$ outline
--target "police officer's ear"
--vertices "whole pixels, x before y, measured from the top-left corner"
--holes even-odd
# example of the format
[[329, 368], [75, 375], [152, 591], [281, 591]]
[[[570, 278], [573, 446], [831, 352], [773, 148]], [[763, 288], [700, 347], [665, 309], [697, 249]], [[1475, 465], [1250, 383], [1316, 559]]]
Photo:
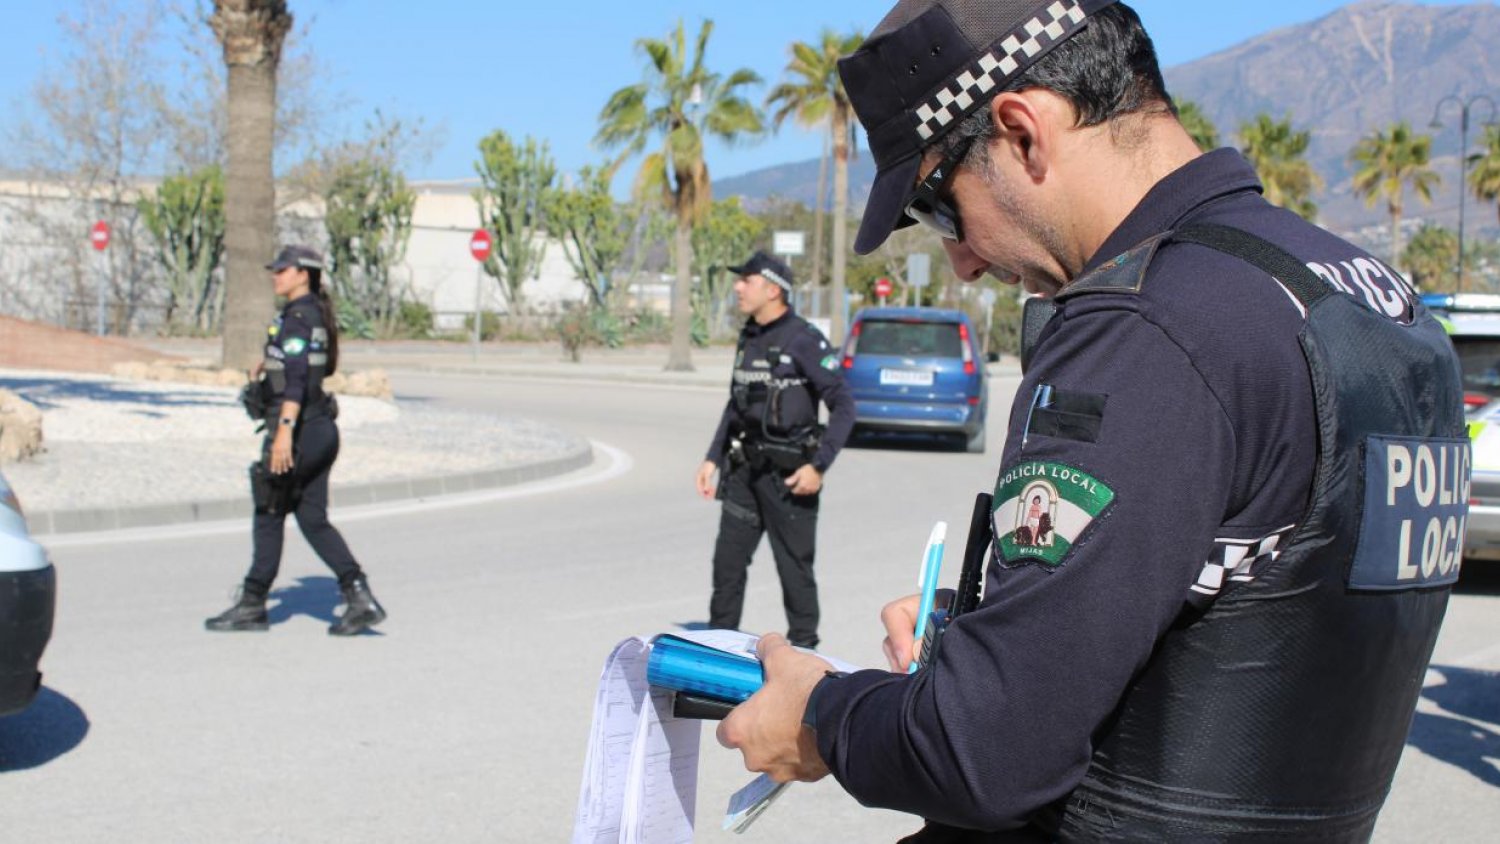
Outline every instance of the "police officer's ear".
[[1039, 183], [1046, 175], [1050, 165], [1055, 161], [1063, 131], [1072, 127], [1076, 118], [1073, 106], [1063, 97], [1042, 88], [1033, 88], [1018, 92], [1004, 92], [994, 97], [988, 105], [993, 123], [997, 130], [997, 137], [990, 150], [992, 167], [998, 163], [1019, 166], [1030, 180]]

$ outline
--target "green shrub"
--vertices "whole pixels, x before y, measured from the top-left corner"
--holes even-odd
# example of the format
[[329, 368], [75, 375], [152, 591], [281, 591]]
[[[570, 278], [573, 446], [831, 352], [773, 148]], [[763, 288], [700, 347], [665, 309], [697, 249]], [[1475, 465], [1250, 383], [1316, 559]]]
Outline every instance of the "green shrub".
[[341, 338], [354, 339], [374, 339], [375, 333], [373, 324], [359, 308], [347, 299], [341, 297], [336, 300], [336, 319]]
[[[481, 315], [480, 328], [480, 340], [487, 341], [495, 339], [500, 332], [501, 324], [499, 315], [492, 311], [483, 311]], [[474, 323], [474, 316], [470, 314], [464, 317], [464, 336], [469, 338], [473, 337]]]
[[426, 339], [432, 335], [433, 323], [432, 309], [425, 303], [414, 301], [407, 301], [400, 304], [392, 331], [394, 336], [407, 339]]
[[629, 343], [654, 343], [669, 342], [671, 333], [671, 325], [668, 317], [653, 310], [646, 309], [628, 313], [622, 317], [622, 341]]

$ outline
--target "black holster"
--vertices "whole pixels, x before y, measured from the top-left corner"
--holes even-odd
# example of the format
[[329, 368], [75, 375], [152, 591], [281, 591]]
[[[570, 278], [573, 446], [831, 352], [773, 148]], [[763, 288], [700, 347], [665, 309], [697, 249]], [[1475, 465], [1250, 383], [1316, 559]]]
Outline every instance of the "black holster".
[[246, 384], [240, 388], [238, 399], [248, 415], [253, 421], [260, 422], [266, 418], [270, 410], [268, 398], [264, 380]]
[[269, 444], [264, 451], [262, 459], [251, 463], [248, 470], [252, 499], [256, 511], [274, 515], [290, 513], [295, 510], [298, 492], [293, 470], [279, 475], [273, 474], [269, 469]]

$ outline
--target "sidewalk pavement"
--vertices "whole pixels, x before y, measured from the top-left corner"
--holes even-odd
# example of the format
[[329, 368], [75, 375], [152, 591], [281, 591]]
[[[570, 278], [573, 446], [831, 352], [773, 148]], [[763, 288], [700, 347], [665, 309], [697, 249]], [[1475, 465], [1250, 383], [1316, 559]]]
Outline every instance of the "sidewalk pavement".
[[[251, 512], [245, 468], [258, 455], [259, 439], [228, 388], [136, 381], [77, 373], [0, 370], [0, 387], [14, 390], [42, 408], [46, 452], [37, 459], [4, 467], [5, 474], [26, 506], [30, 530], [41, 535], [247, 518]], [[513, 485], [574, 471], [593, 462], [588, 442], [538, 421], [436, 411], [420, 406], [364, 398], [340, 397], [343, 448], [332, 479], [334, 505], [377, 503]], [[629, 383], [723, 390], [728, 386], [734, 348], [693, 349], [691, 371], [666, 372], [667, 349], [663, 346], [584, 350], [580, 363], [566, 360], [558, 344], [485, 344], [477, 350], [465, 344], [416, 341], [377, 342], [355, 341], [342, 344], [342, 369], [496, 377]], [[217, 340], [155, 340], [136, 344], [164, 355], [209, 364], [218, 354]], [[1016, 361], [1009, 359], [989, 366], [992, 375], [1011, 371]]]

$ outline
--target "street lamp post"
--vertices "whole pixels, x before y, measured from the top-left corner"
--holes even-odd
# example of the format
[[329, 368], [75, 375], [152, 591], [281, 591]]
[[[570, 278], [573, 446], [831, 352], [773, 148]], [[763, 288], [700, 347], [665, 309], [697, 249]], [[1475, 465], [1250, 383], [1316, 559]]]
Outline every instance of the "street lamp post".
[[1460, 158], [1458, 244], [1457, 291], [1462, 293], [1463, 287], [1464, 261], [1464, 239], [1467, 171], [1468, 155], [1467, 137], [1471, 108], [1478, 103], [1488, 104], [1490, 111], [1490, 118], [1484, 125], [1493, 124], [1496, 114], [1496, 103], [1486, 95], [1480, 94], [1464, 99], [1456, 95], [1446, 96], [1437, 103], [1429, 128], [1440, 129], [1444, 127], [1438, 118], [1443, 108], [1450, 100], [1458, 105], [1460, 112]]

